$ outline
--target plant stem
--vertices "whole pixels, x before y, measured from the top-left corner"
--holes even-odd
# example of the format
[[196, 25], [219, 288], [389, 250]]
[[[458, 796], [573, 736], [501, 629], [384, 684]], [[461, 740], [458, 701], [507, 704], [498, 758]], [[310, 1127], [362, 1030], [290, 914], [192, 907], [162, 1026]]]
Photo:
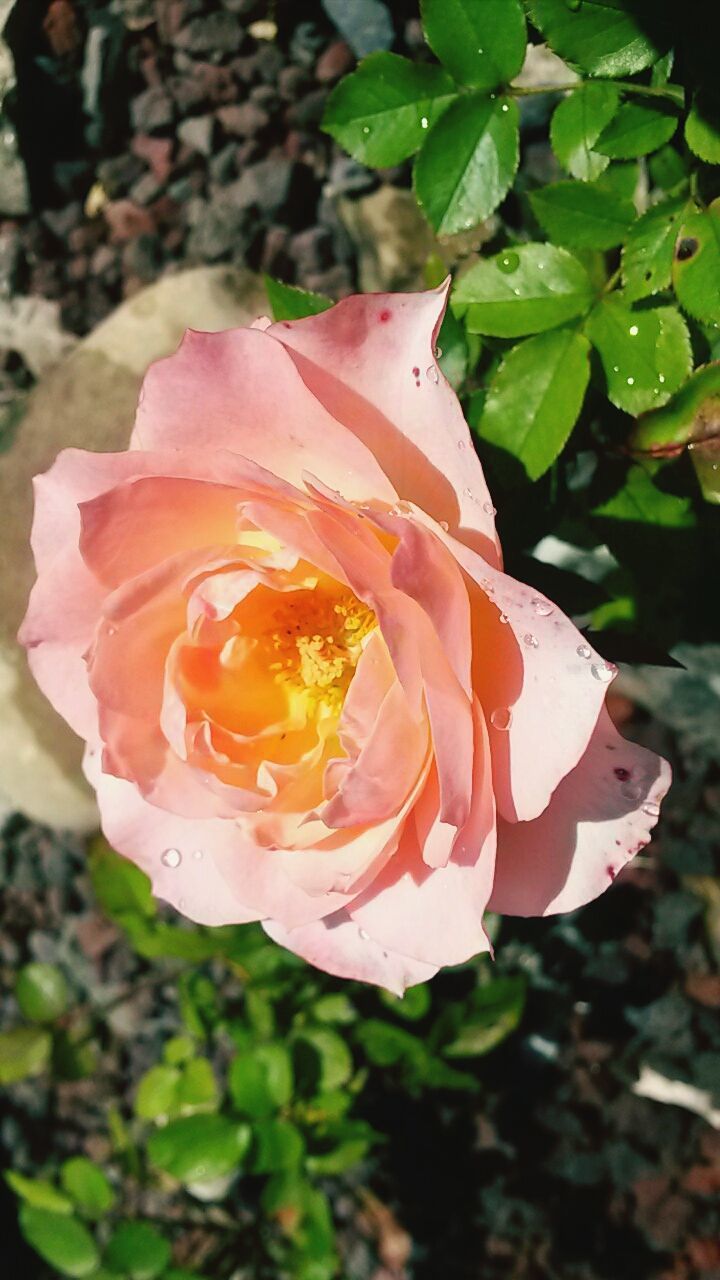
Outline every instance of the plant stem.
[[[677, 89], [655, 86], [648, 86], [609, 78], [593, 77], [591, 83], [613, 84], [624, 93], [660, 98], [681, 105]], [[584, 86], [588, 81], [579, 79], [570, 83], [529, 86], [509, 85], [506, 91], [510, 96], [520, 97], [552, 93], [556, 94], [576, 91]]]

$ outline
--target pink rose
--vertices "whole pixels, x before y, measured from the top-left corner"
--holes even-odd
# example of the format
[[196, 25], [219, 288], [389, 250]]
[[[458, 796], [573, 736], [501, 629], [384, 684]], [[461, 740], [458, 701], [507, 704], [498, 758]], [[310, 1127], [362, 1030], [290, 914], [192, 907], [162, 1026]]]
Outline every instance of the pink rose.
[[485, 909], [532, 916], [570, 910], [599, 895], [648, 838], [670, 779], [665, 761], [618, 736], [603, 705], [613, 672], [554, 604], [503, 573], [488, 490], [457, 400], [432, 354], [446, 296], [443, 290], [419, 294], [354, 297], [313, 318], [211, 334], [189, 332], [177, 354], [151, 367], [144, 384], [129, 452], [103, 455], [67, 449], [39, 479], [33, 537], [38, 576], [21, 634], [35, 677], [56, 708], [87, 742], [86, 770], [97, 794], [107, 840], [149, 874], [156, 893], [196, 922], [213, 925], [261, 920], [269, 936], [331, 973], [378, 983], [397, 992], [490, 947], [482, 922]]

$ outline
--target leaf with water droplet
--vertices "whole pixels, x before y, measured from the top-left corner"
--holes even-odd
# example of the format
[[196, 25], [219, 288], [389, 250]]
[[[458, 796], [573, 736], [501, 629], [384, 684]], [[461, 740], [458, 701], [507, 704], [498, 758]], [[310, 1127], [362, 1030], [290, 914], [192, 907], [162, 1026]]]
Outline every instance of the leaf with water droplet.
[[581, 334], [565, 329], [538, 335], [520, 343], [508, 352], [491, 383], [477, 430], [480, 437], [505, 450], [520, 460], [531, 480], [539, 479], [561, 451], [579, 414], [589, 379], [589, 343]]
[[519, 162], [519, 120], [517, 104], [512, 100], [508, 113], [502, 111], [502, 101], [477, 93], [465, 95], [445, 112], [427, 138], [416, 160], [414, 171], [414, 187], [419, 204], [434, 229], [443, 236], [466, 230], [487, 218], [498, 206], [511, 186]]
[[[598, 352], [606, 378], [608, 397], [617, 407], [633, 414], [639, 414], [667, 401], [689, 375], [692, 363], [690, 340], [686, 324], [675, 307], [665, 306], [631, 310], [618, 295], [607, 296], [594, 310], [586, 323], [586, 333]], [[628, 334], [632, 326], [637, 326], [637, 335], [630, 340]]]
[[343, 78], [330, 95], [322, 122], [323, 130], [330, 134], [358, 161], [374, 167], [387, 167], [398, 164], [416, 152], [437, 120], [456, 96], [454, 84], [441, 67], [415, 64], [400, 56], [389, 52], [376, 52], [365, 58], [356, 71]]
[[[527, 0], [527, 6], [532, 21], [545, 37], [552, 49], [564, 59], [594, 76], [622, 77], [634, 74], [653, 64], [670, 46], [672, 33], [667, 22], [658, 19], [656, 0], [636, 0], [633, 6], [613, 0], [583, 0], [579, 6], [569, 6], [566, 0]], [[655, 22], [644, 21], [642, 10], [646, 5]]]
[[519, 258], [519, 266], [510, 274], [501, 269], [499, 259], [509, 256], [506, 251], [495, 257], [482, 259], [459, 279], [452, 293], [452, 307], [459, 314], [464, 314], [468, 332], [501, 337], [517, 337], [554, 328], [585, 313], [591, 305], [594, 296], [591, 280], [583, 264], [569, 251], [550, 245], [531, 243], [517, 246], [512, 252]]
[[521, 69], [525, 56], [527, 37], [525, 16], [520, 0], [485, 0], [479, 5], [476, 0], [421, 0], [421, 15], [427, 42], [458, 83], [480, 89], [491, 90], [512, 80]]
[[691, 316], [706, 323], [720, 321], [720, 198], [704, 210], [696, 210], [687, 216], [680, 227], [672, 273], [673, 284], [679, 303]]

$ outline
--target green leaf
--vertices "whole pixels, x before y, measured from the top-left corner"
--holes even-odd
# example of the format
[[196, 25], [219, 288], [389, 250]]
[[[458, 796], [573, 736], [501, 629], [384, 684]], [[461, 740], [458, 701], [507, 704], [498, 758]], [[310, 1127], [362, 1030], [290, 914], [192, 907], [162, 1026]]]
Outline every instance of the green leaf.
[[426, 1016], [431, 1006], [431, 994], [429, 984], [419, 984], [407, 989], [403, 996], [396, 996], [380, 987], [378, 994], [381, 1001], [386, 1007], [403, 1019], [410, 1021], [417, 1021]]
[[217, 1085], [211, 1064], [206, 1058], [194, 1058], [182, 1068], [177, 1090], [177, 1106], [182, 1115], [211, 1112], [217, 1109], [220, 1099]]
[[289, 1104], [292, 1099], [294, 1084], [292, 1060], [287, 1048], [282, 1044], [264, 1044], [255, 1046], [253, 1051], [255, 1060], [263, 1066], [266, 1071], [270, 1092], [277, 1106], [281, 1107]]
[[157, 910], [148, 876], [129, 860], [122, 857], [109, 847], [102, 837], [98, 837], [90, 846], [90, 872], [93, 889], [101, 907], [114, 920], [124, 926], [127, 915], [138, 915], [148, 920], [155, 917]]
[[585, 181], [593, 181], [608, 167], [609, 158], [593, 149], [595, 142], [612, 119], [619, 105], [620, 91], [614, 84], [587, 82], [571, 93], [558, 105], [551, 120], [550, 137], [553, 150], [560, 164], [572, 177]]
[[115, 1193], [103, 1170], [86, 1157], [73, 1157], [63, 1163], [60, 1172], [61, 1184], [82, 1214], [93, 1219], [100, 1217], [111, 1209], [116, 1199]]
[[700, 91], [695, 97], [685, 124], [685, 139], [691, 150], [704, 161], [713, 164], [720, 164], [720, 100], [716, 97]]
[[166, 1063], [171, 1066], [181, 1065], [193, 1058], [196, 1052], [196, 1046], [190, 1037], [181, 1035], [170, 1038], [164, 1046], [163, 1051], [163, 1058]]
[[347, 996], [342, 993], [335, 993], [320, 997], [312, 1007], [312, 1014], [315, 1020], [324, 1023], [332, 1023], [346, 1025], [354, 1022], [357, 1018], [357, 1011]]
[[366, 57], [354, 72], [343, 78], [329, 96], [321, 127], [357, 160], [372, 167], [384, 168], [397, 165], [417, 151], [424, 141], [428, 131], [457, 95], [453, 82], [441, 68], [433, 65], [419, 65], [390, 52], [375, 52]]
[[701, 491], [705, 500], [714, 505], [720, 504], [720, 448], [718, 448], [718, 441], [714, 440], [711, 444], [691, 446], [691, 457]]
[[588, 273], [575, 256], [560, 247], [538, 243], [521, 245], [479, 262], [460, 278], [455, 286], [452, 298], [454, 309], [467, 308], [466, 323], [469, 331], [499, 337], [516, 337], [553, 328], [584, 314], [592, 304], [594, 294]]
[[636, 216], [635, 208], [632, 202], [608, 190], [597, 182], [565, 180], [552, 184], [548, 184], [531, 193], [529, 199], [536, 217], [554, 242], [576, 248], [608, 249], [622, 242]]
[[222, 1115], [196, 1115], [174, 1120], [164, 1127], [151, 1134], [148, 1140], [148, 1151], [151, 1161], [162, 1170], [184, 1183], [208, 1181], [228, 1174], [239, 1166], [250, 1143], [250, 1129]]
[[256, 1173], [271, 1173], [299, 1168], [304, 1155], [305, 1143], [297, 1127], [284, 1119], [272, 1118], [258, 1121], [253, 1127], [254, 1153], [252, 1163], [252, 1171]]
[[116, 1227], [107, 1245], [104, 1257], [104, 1264], [112, 1271], [131, 1280], [152, 1280], [163, 1272], [171, 1257], [170, 1244], [150, 1224], [139, 1221], [124, 1221]]
[[12, 1084], [29, 1077], [41, 1074], [49, 1064], [52, 1042], [50, 1034], [40, 1027], [20, 1027], [0, 1032], [0, 1085]]
[[67, 1010], [69, 995], [67, 983], [62, 973], [55, 965], [35, 962], [25, 965], [19, 972], [15, 986], [15, 995], [22, 1013], [30, 1021], [40, 1023], [49, 1023], [60, 1017]]
[[672, 146], [666, 146], [648, 158], [648, 166], [652, 185], [667, 193], [675, 193], [680, 187], [687, 188], [689, 169], [689, 158], [681, 154]]
[[489, 389], [478, 431], [481, 438], [506, 450], [521, 462], [531, 480], [538, 479], [559, 455], [580, 413], [590, 375], [589, 343], [581, 334], [568, 330], [556, 330], [522, 341], [507, 354]]
[[164, 1064], [157, 1064], [148, 1070], [139, 1082], [134, 1105], [135, 1114], [141, 1119], [155, 1121], [168, 1118], [175, 1115], [177, 1110], [177, 1094], [180, 1077], [180, 1072], [177, 1068]]
[[695, 318], [706, 323], [720, 323], [720, 198], [704, 210], [696, 210], [686, 217], [681, 227], [675, 249], [672, 277], [677, 298], [684, 309]]
[[415, 164], [414, 181], [417, 199], [427, 218], [438, 234], [445, 236], [466, 230], [487, 218], [498, 206], [511, 186], [518, 164], [519, 154], [518, 109], [515, 101], [472, 93], [465, 96], [448, 108], [428, 136]]
[[421, 1066], [425, 1064], [427, 1054], [424, 1042], [403, 1028], [378, 1019], [367, 1019], [357, 1028], [357, 1037], [369, 1061], [377, 1066], [386, 1067], [405, 1061], [414, 1062]]
[[622, 487], [613, 497], [593, 510], [593, 515], [607, 519], [654, 525], [665, 528], [692, 528], [696, 522], [691, 500], [666, 493], [658, 488], [641, 465], [632, 465], [629, 470]]
[[455, 390], [461, 386], [467, 376], [470, 357], [465, 329], [450, 309], [447, 309], [443, 318], [437, 341], [439, 353], [438, 364], [445, 377]]
[[679, 118], [676, 109], [669, 104], [661, 102], [626, 102], [602, 132], [596, 143], [597, 150], [612, 160], [633, 160], [658, 150], [669, 142], [678, 126]]
[[640, 418], [633, 429], [629, 443], [634, 452], [659, 456], [674, 456], [689, 444], [710, 443], [720, 435], [720, 361], [695, 370], [688, 380], [665, 406]]
[[479, 5], [476, 0], [421, 0], [421, 15], [427, 41], [433, 51], [460, 84], [490, 90], [507, 83], [519, 72], [524, 62], [527, 40], [526, 21], [520, 0], [485, 0]]
[[674, 250], [678, 227], [688, 206], [685, 197], [676, 197], [649, 208], [632, 226], [622, 251], [622, 268], [625, 298], [632, 301], [652, 295], [669, 287], [671, 283]]
[[509, 977], [494, 980], [484, 986], [477, 988], [473, 995], [472, 1003], [454, 1039], [443, 1048], [445, 1055], [451, 1057], [467, 1057], [484, 1055], [499, 1044], [520, 1024], [525, 1004], [526, 982], [522, 977]]
[[299, 319], [304, 317], [321, 313], [333, 306], [333, 299], [278, 281], [266, 274], [263, 278], [274, 321]]
[[670, 40], [661, 39], [657, 45], [649, 34], [658, 24], [643, 20], [645, 9], [651, 18], [655, 0], [640, 0], [631, 6], [624, 0], [582, 0], [579, 4], [565, 0], [525, 0], [532, 20], [545, 37], [552, 49], [567, 61], [596, 76], [618, 77], [632, 75], [653, 64], [667, 49]]
[[23, 1204], [20, 1210], [19, 1222], [23, 1236], [41, 1257], [64, 1276], [77, 1277], [86, 1277], [98, 1266], [99, 1256], [95, 1241], [84, 1226], [75, 1218]]
[[327, 1027], [304, 1027], [295, 1033], [296, 1059], [299, 1071], [305, 1078], [310, 1077], [311, 1086], [315, 1092], [329, 1091], [340, 1087], [348, 1081], [353, 1072], [353, 1062], [351, 1053], [346, 1043], [339, 1034]]
[[690, 371], [692, 361], [689, 335], [683, 318], [675, 308], [669, 306], [632, 310], [617, 295], [610, 295], [598, 305], [588, 319], [586, 332], [599, 354], [606, 379], [608, 397], [617, 407], [635, 415], [664, 404], [686, 379]]
[[253, 1119], [262, 1119], [271, 1116], [277, 1109], [278, 1105], [273, 1096], [268, 1078], [268, 1074], [263, 1064], [250, 1055], [239, 1055], [231, 1061], [228, 1077], [228, 1087], [233, 1103], [237, 1110]]
[[5, 1180], [15, 1194], [28, 1204], [36, 1208], [60, 1214], [71, 1214], [73, 1210], [72, 1202], [48, 1181], [39, 1179], [31, 1179], [11, 1170], [4, 1174]]

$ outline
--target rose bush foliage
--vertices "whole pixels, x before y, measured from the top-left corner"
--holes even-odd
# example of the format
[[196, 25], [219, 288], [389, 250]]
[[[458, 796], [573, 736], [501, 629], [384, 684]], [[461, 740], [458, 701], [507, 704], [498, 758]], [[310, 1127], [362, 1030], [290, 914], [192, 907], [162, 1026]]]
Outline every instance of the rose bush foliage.
[[198, 923], [214, 925], [261, 920], [268, 935], [323, 969], [400, 990], [488, 948], [484, 911], [536, 915], [572, 909], [598, 895], [649, 837], [670, 778], [664, 761], [617, 735], [604, 705], [613, 670], [552, 601], [504, 573], [491, 498], [455, 393], [438, 369], [434, 350], [447, 290], [352, 298], [317, 316], [213, 334], [189, 332], [176, 355], [153, 366], [146, 377], [128, 452], [103, 455], [68, 449], [38, 481], [33, 544], [39, 574], [21, 633], [38, 684], [86, 743], [85, 769], [97, 792], [106, 838], [150, 876], [156, 894]]

